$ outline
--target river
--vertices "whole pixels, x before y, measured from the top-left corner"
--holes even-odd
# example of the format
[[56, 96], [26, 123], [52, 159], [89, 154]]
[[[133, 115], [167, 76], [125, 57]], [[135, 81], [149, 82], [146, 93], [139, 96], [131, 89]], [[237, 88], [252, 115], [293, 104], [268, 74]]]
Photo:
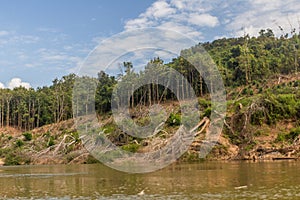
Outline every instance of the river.
[[273, 162], [208, 162], [189, 164], [185, 163], [181, 164], [174, 164], [156, 172], [145, 174], [128, 174], [116, 171], [100, 164], [88, 165], [64, 165], [42, 166], [22, 166], [0, 167], [0, 199], [123, 199], [215, 199], [300, 199], [300, 162], [290, 161], [275, 161]]

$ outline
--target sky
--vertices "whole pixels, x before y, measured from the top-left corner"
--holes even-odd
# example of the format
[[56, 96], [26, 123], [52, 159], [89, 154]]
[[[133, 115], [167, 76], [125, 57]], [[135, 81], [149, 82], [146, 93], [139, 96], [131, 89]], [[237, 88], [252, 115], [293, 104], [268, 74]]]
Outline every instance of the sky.
[[287, 34], [294, 28], [299, 32], [300, 22], [300, 0], [170, 0], [53, 0], [49, 1], [33, 0], [0, 0], [0, 88], [12, 88], [20, 86], [35, 88], [41, 86], [50, 85], [54, 79], [70, 73], [76, 73], [88, 55], [99, 43], [119, 33], [140, 28], [157, 27], [179, 32], [193, 39], [196, 43], [210, 41], [225, 37], [242, 37], [245, 33], [255, 37], [261, 29], [271, 28], [278, 37], [283, 32], [277, 27], [281, 26]]

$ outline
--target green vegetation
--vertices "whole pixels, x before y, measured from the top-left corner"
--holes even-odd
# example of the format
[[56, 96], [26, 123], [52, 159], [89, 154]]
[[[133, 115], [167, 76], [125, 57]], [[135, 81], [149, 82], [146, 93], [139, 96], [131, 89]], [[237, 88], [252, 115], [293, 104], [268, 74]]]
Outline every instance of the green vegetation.
[[16, 147], [20, 147], [24, 145], [24, 142], [21, 140], [17, 140], [16, 143]]
[[141, 145], [137, 144], [133, 143], [134, 144], [129, 144], [122, 146], [122, 149], [126, 151], [132, 152], [133, 153], [137, 152], [140, 146]]
[[31, 141], [32, 139], [32, 134], [30, 132], [27, 132], [23, 133], [23, 135], [25, 139], [23, 140], [27, 141]]
[[[240, 147], [246, 151], [252, 151], [259, 143], [256, 137], [267, 137], [274, 133], [261, 131], [260, 128], [266, 127], [280, 130], [276, 132], [277, 137], [273, 145], [280, 143], [293, 143], [300, 135], [299, 121], [300, 115], [300, 82], [299, 78], [300, 56], [300, 35], [294, 32], [290, 35], [274, 36], [272, 30], [261, 30], [258, 37], [251, 37], [247, 35], [237, 38], [225, 38], [205, 43], [201, 43], [182, 51], [180, 56], [167, 63], [159, 58], [154, 58], [146, 65], [144, 70], [134, 72], [132, 62], [125, 62], [120, 67], [120, 73], [117, 77], [111, 76], [103, 71], [99, 72], [97, 78], [85, 77], [78, 77], [72, 74], [54, 80], [51, 86], [47, 86], [34, 89], [16, 88], [12, 90], [8, 89], [0, 89], [0, 128], [12, 127], [23, 132], [22, 137], [5, 136], [3, 133], [0, 141], [3, 146], [9, 141], [13, 144], [4, 151], [0, 152], [2, 158], [5, 157], [8, 164], [26, 163], [13, 148], [23, 150], [31, 144], [37, 145], [37, 151], [47, 148], [56, 152], [60, 151], [66, 154], [77, 150], [80, 143], [79, 133], [74, 130], [69, 130], [65, 127], [61, 127], [58, 131], [61, 135], [56, 135], [48, 131], [38, 138], [31, 130], [48, 124], [63, 122], [73, 117], [73, 103], [85, 106], [75, 109], [79, 116], [88, 114], [95, 108], [99, 118], [105, 122], [99, 131], [123, 150], [131, 152], [138, 152], [143, 148], [144, 140], [125, 134], [110, 118], [112, 114], [111, 106], [118, 108], [129, 107], [132, 120], [123, 119], [122, 123], [134, 128], [134, 123], [146, 127], [151, 121], [151, 114], [156, 116], [154, 120], [159, 121], [163, 115], [161, 109], [152, 113], [144, 110], [156, 104], [170, 108], [163, 129], [159, 129], [157, 133], [161, 139], [166, 139], [184, 122], [191, 128], [196, 123], [205, 117], [209, 119], [213, 109], [210, 100], [209, 90], [214, 90], [214, 79], [199, 73], [189, 61], [195, 62], [204, 65], [208, 60], [207, 56], [203, 55], [203, 48], [208, 52], [218, 67], [226, 87], [228, 112], [226, 117], [224, 129], [224, 137], [229, 138], [231, 143]], [[200, 112], [187, 117], [182, 114], [184, 109], [189, 109], [188, 101], [192, 87], [199, 102], [197, 106]], [[88, 101], [90, 97], [86, 86], [95, 88], [95, 104], [90, 105]], [[73, 94], [75, 80], [79, 82], [79, 89], [82, 94]], [[110, 159], [112, 155], [117, 157], [119, 152], [109, 152], [104, 159]], [[228, 150], [221, 145], [214, 151], [223, 153]], [[190, 161], [196, 159], [194, 154], [187, 154], [185, 158]], [[138, 88], [134, 88], [134, 83], [148, 83]], [[179, 109], [178, 100], [188, 100], [182, 104], [182, 110]], [[103, 142], [103, 135], [99, 134], [97, 138], [97, 143]], [[276, 127], [286, 123], [290, 123], [290, 127]], [[114, 88], [119, 96], [112, 98]], [[162, 85], [172, 85], [172, 91]], [[69, 160], [75, 158], [77, 154], [69, 155]], [[37, 144], [36, 139], [44, 140], [41, 144]], [[180, 74], [173, 74], [171, 69], [176, 70]], [[90, 157], [88, 162], [95, 162]], [[97, 132], [96, 128], [91, 132]]]
[[296, 138], [300, 135], [300, 127], [295, 128], [291, 129], [289, 133], [279, 133], [275, 141], [276, 142], [286, 142], [293, 143]]
[[48, 141], [47, 146], [50, 147], [54, 145], [55, 144], [54, 139], [53, 135], [52, 137], [51, 135]]
[[173, 113], [172, 112], [167, 120], [167, 124], [170, 126], [179, 126], [181, 123], [181, 115], [178, 113], [175, 114]]
[[[120, 94], [129, 100], [124, 101], [119, 99], [118, 101], [127, 102], [132, 108], [141, 105], [151, 105], [157, 103], [162, 103], [168, 101], [176, 101], [178, 97], [183, 98], [189, 95], [188, 82], [192, 87], [199, 98], [200, 96], [200, 106], [207, 108], [211, 105], [203, 98], [209, 93], [208, 88], [201, 74], [186, 60], [191, 60], [195, 62], [203, 62], [206, 58], [201, 54], [203, 46], [216, 63], [222, 76], [230, 96], [233, 95], [237, 88], [244, 87], [239, 94], [250, 97], [258, 93], [262, 93], [267, 85], [267, 80], [276, 76], [282, 79], [286, 76], [298, 72], [300, 60], [300, 36], [295, 32], [290, 35], [283, 35], [278, 38], [274, 36], [272, 30], [261, 30], [258, 37], [251, 37], [247, 35], [239, 38], [225, 38], [205, 43], [201, 43], [189, 49], [183, 50], [180, 57], [173, 59], [170, 63], [164, 64], [160, 58], [154, 58], [145, 66], [145, 70], [138, 73], [133, 71], [133, 66], [131, 62], [124, 62], [121, 68], [121, 72], [117, 78], [109, 75], [102, 71], [98, 75], [97, 79], [85, 77], [77, 77], [73, 74], [54, 80], [51, 86], [34, 89], [16, 88], [12, 90], [6, 89], [0, 89], [0, 127], [7, 126], [12, 126], [22, 130], [28, 130], [48, 124], [55, 123], [72, 118], [73, 114], [72, 109], [72, 90], [75, 80], [81, 79], [90, 83], [88, 79], [93, 79], [97, 85], [95, 99], [95, 107], [98, 114], [110, 114], [111, 106], [111, 98], [113, 89], [117, 83], [117, 80], [122, 79], [123, 84], [118, 85]], [[278, 97], [273, 96], [266, 108], [273, 112], [268, 116], [270, 124], [274, 123], [274, 118], [278, 118], [280, 114], [283, 118], [300, 113], [300, 104], [296, 102], [296, 96], [290, 92], [287, 93], [285, 85], [278, 84], [276, 89], [286, 95], [281, 95]], [[180, 77], [174, 76], [175, 80], [181, 80], [173, 83], [167, 83], [174, 85], [173, 92], [165, 88], [160, 84], [154, 84], [160, 80], [169, 79], [163, 74], [170, 74], [169, 68], [173, 68], [186, 78], [187, 82], [182, 81]], [[131, 92], [133, 83], [151, 79], [153, 84], [145, 85], [134, 91], [134, 95], [129, 97], [127, 92]], [[262, 124], [262, 113], [256, 113], [258, 119], [251, 122], [254, 124]], [[298, 88], [299, 84], [299, 80], [295, 80], [287, 84], [291, 88]], [[210, 115], [210, 110], [207, 109], [205, 116]], [[297, 103], [297, 110], [294, 109], [295, 103]], [[284, 109], [285, 113], [279, 114]], [[214, 80], [205, 80], [209, 82]], [[79, 113], [84, 112], [79, 110]]]

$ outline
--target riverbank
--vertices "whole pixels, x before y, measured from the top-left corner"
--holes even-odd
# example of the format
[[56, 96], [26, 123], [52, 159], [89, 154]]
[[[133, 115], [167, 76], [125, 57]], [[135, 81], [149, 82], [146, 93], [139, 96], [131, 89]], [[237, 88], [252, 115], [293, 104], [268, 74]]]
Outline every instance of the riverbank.
[[[285, 78], [275, 77], [263, 85], [255, 84], [236, 88], [227, 88], [227, 110], [222, 131], [217, 143], [206, 157], [205, 160], [290, 160], [298, 160], [300, 156], [300, 114], [299, 89], [300, 83], [299, 74]], [[51, 164], [71, 164], [94, 163], [99, 162], [89, 154], [82, 144], [81, 138], [75, 126], [74, 120], [70, 119], [59, 123], [46, 125], [26, 132], [12, 127], [0, 127], [0, 165], [17, 165], [28, 164], [32, 165]], [[179, 102], [175, 101], [167, 101], [160, 104], [159, 113], [163, 107], [168, 116], [163, 127], [156, 127], [154, 137], [143, 139], [126, 135], [116, 124], [110, 114], [105, 114], [100, 118], [102, 126], [97, 131], [104, 135], [116, 145], [126, 151], [141, 153], [151, 152], [161, 148], [170, 141], [180, 126], [182, 118]], [[187, 162], [199, 161], [199, 150], [208, 148], [212, 145], [206, 138], [210, 124], [210, 117], [212, 110], [209, 96], [199, 97], [199, 112], [191, 120], [200, 119], [196, 123], [194, 141], [187, 152], [177, 162]], [[140, 126], [146, 126], [150, 121], [148, 106], [140, 106], [130, 110], [133, 121]]]
[[[292, 48], [298, 53], [299, 34], [295, 34], [291, 37], [274, 37], [272, 30], [268, 29], [268, 35], [263, 29], [258, 37], [246, 37], [222, 39], [197, 45], [182, 51], [180, 56], [167, 63], [159, 58], [152, 58], [142, 71], [135, 71], [135, 66], [130, 62], [124, 62], [120, 67], [123, 73], [115, 77], [103, 71], [99, 72], [97, 77], [78, 77], [73, 73], [54, 80], [52, 85], [30, 89], [21, 88], [9, 89], [1, 89], [0, 102], [1, 106], [0, 119], [0, 165], [89, 163], [98, 162], [85, 149], [81, 142], [81, 137], [75, 127], [72, 118], [75, 110], [81, 116], [89, 112], [89, 107], [95, 111], [101, 122], [101, 127], [89, 131], [97, 133], [96, 137], [98, 145], [103, 143], [104, 136], [121, 149], [135, 153], [152, 152], [162, 148], [171, 141], [183, 121], [188, 122], [188, 129], [195, 131], [194, 140], [189, 149], [178, 161], [198, 161], [200, 149], [207, 149], [212, 145], [205, 137], [209, 132], [209, 127], [218, 120], [222, 120], [224, 125], [217, 143], [205, 158], [207, 160], [275, 160], [286, 159], [297, 160], [300, 156], [299, 150], [300, 142], [300, 75], [298, 71], [299, 65], [294, 53], [285, 50]], [[218, 90], [213, 73], [206, 77], [206, 73], [201, 74], [187, 61], [192, 60], [197, 63], [207, 63], [207, 57], [202, 55], [203, 47], [216, 63], [225, 87], [227, 109], [226, 115], [215, 111], [217, 104], [212, 105], [210, 91]], [[129, 135], [113, 120], [111, 107], [113, 90], [117, 88], [121, 91], [122, 98], [116, 101], [119, 107], [125, 106], [119, 103], [123, 100], [128, 100], [130, 118], [121, 115], [119, 120], [130, 128], [135, 128], [134, 123], [145, 128], [153, 119], [163, 125], [141, 132], [154, 137], [144, 138]], [[177, 71], [182, 77], [176, 75], [175, 82], [166, 81], [166, 85], [174, 85], [172, 91], [160, 84], [160, 80], [169, 80], [170, 71]], [[90, 88], [90, 83], [97, 84], [94, 102], [90, 94], [86, 92], [85, 87]], [[131, 91], [135, 87], [127, 87], [138, 82], [142, 82], [151, 78], [151, 83]], [[198, 98], [192, 105], [188, 96], [192, 90]], [[172, 148], [166, 151], [170, 156], [178, 155], [178, 149]], [[226, 117], [215, 120], [211, 118], [212, 114]], [[182, 109], [191, 114], [187, 116], [182, 113]], [[196, 104], [197, 109], [187, 111], [188, 107], [193, 109]], [[74, 101], [83, 107], [74, 106]], [[85, 129], [94, 128], [88, 124]], [[178, 99], [185, 100], [179, 105]], [[156, 160], [159, 156], [155, 155], [152, 159]], [[74, 94], [74, 88], [79, 90]], [[177, 138], [180, 143], [183, 138]], [[107, 157], [111, 156], [109, 151]]]
[[[98, 161], [89, 154], [82, 144], [79, 135], [75, 128], [73, 119], [55, 124], [47, 125], [27, 132], [26, 133], [10, 127], [0, 129], [1, 159], [0, 165], [37, 165], [60, 164], [74, 164], [97, 163]], [[283, 130], [290, 130], [292, 125], [286, 122], [279, 122], [276, 126], [270, 127], [265, 125], [257, 128], [256, 133], [261, 133], [254, 135], [252, 139], [255, 143], [237, 145], [232, 143], [232, 141], [226, 133], [225, 128], [216, 144], [204, 160], [252, 160], [257, 161], [285, 159], [296, 160], [300, 159], [300, 140], [299, 136], [291, 142], [283, 139], [280, 141], [279, 139]], [[177, 162], [196, 162], [204, 159], [199, 159], [199, 151], [201, 147], [210, 146], [209, 142], [205, 140], [204, 133], [196, 138], [189, 149]], [[124, 145], [129, 151], [142, 153], [153, 150], [149, 141], [131, 141]], [[157, 145], [161, 145], [167, 140], [161, 139], [152, 142]]]

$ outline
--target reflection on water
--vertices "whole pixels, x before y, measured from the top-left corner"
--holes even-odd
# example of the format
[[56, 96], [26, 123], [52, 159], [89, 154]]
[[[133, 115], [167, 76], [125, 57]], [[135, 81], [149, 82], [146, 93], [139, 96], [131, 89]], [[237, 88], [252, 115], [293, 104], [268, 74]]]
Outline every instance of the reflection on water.
[[46, 166], [34, 166], [0, 167], [0, 197], [5, 198], [18, 199], [23, 198], [46, 199], [89, 199], [93, 198], [102, 199], [300, 199], [300, 176], [299, 172], [300, 162], [288, 162], [264, 162], [258, 163], [236, 162], [208, 162], [193, 164], [175, 164], [156, 172], [147, 174], [127, 174], [113, 170], [101, 165], [68, 165]]

